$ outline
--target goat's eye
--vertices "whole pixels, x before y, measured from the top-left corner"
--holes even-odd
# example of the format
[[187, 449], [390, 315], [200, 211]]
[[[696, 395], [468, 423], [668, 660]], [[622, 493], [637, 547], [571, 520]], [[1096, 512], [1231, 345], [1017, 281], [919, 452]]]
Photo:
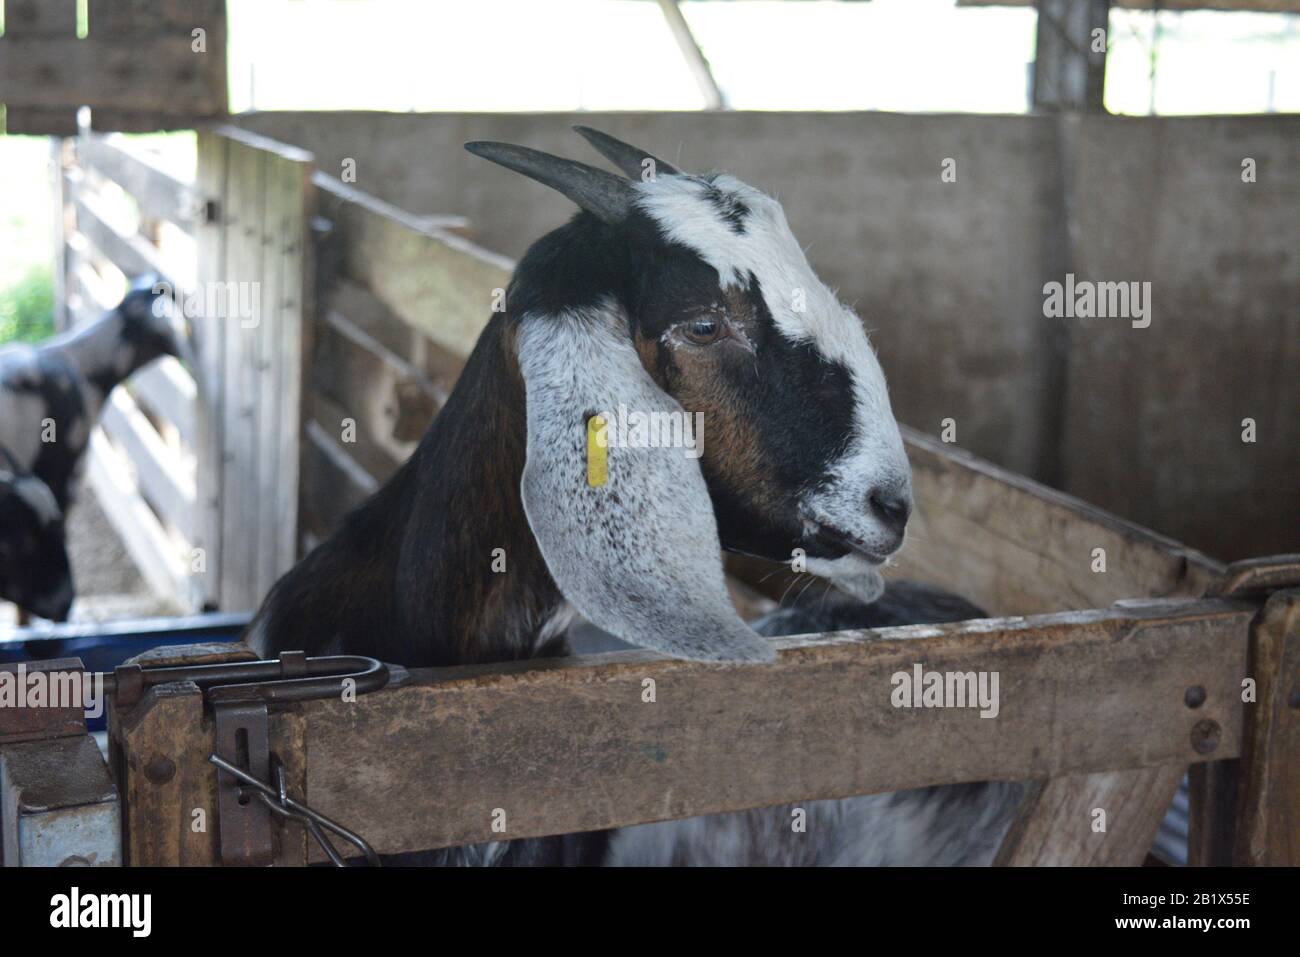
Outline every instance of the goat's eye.
[[685, 335], [693, 343], [703, 345], [709, 344], [716, 341], [722, 336], [724, 329], [722, 322], [716, 318], [706, 317], [701, 317], [688, 321], [684, 326]]

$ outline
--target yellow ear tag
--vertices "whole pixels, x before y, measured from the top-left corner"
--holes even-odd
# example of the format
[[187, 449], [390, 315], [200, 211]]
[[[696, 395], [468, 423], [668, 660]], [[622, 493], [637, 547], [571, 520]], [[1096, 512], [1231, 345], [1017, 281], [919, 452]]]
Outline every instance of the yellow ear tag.
[[594, 415], [587, 421], [587, 484], [592, 487], [600, 487], [606, 485], [608, 478], [608, 438], [606, 428], [606, 419], [600, 415]]

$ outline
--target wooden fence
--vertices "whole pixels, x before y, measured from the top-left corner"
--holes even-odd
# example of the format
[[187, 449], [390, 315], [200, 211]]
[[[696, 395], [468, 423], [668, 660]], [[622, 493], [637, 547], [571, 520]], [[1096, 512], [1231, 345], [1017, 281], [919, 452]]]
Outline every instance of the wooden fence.
[[318, 173], [314, 180], [322, 226], [327, 232], [319, 281], [323, 296], [309, 337], [313, 344], [304, 437], [303, 518], [307, 546], [319, 539], [405, 460], [448, 395], [470, 349], [491, 313], [493, 290], [504, 290], [514, 264], [473, 244], [464, 237], [465, 222], [453, 217], [415, 217]]
[[[83, 129], [77, 138], [55, 142], [54, 156], [59, 188], [57, 224], [62, 228], [55, 273], [57, 322], [64, 328], [89, 322], [118, 303], [125, 280], [151, 272], [182, 296], [195, 286], [195, 238], [202, 207], [190, 179], [168, 169], [157, 156], [119, 136], [103, 136]], [[204, 597], [194, 589], [187, 569], [192, 561], [195, 536], [198, 414], [195, 381], [187, 368], [169, 356], [150, 365], [112, 393], [90, 442], [88, 476], [109, 517], [153, 590], [185, 610], [202, 604]]]
[[169, 286], [191, 329], [187, 364], [168, 357], [152, 364], [112, 394], [90, 443], [89, 477], [110, 518], [153, 590], [187, 612], [207, 606], [247, 611], [297, 558], [298, 465], [305, 312], [312, 310], [310, 229], [313, 195], [309, 155], [237, 130], [223, 129], [199, 134], [197, 172], [179, 176], [146, 148], [120, 135], [103, 136], [86, 128], [54, 148], [61, 186], [58, 221], [63, 231], [56, 271], [57, 311], [64, 326], [86, 323], [117, 303], [125, 279], [154, 272]]

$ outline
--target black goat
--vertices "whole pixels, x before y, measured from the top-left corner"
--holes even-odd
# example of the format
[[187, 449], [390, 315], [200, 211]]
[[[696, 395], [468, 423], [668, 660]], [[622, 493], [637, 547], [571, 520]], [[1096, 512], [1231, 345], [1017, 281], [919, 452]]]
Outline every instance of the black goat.
[[39, 478], [11, 471], [12, 464], [0, 456], [0, 599], [14, 603], [21, 609], [54, 621], [66, 620], [73, 600], [74, 592], [64, 534], [63, 515], [52, 492]]

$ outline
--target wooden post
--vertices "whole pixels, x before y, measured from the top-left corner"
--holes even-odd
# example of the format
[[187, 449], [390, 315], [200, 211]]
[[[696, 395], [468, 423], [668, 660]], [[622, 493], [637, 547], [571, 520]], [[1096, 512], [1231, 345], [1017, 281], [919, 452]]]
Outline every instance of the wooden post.
[[[8, 0], [5, 11], [5, 35], [0, 41], [0, 60], [15, 55], [7, 50], [31, 41], [36, 43], [75, 39], [77, 19], [77, 0]], [[6, 104], [6, 132], [10, 135], [46, 135], [59, 137], [75, 135], [77, 129], [77, 107], [73, 104], [62, 106], [40, 106], [22, 105], [21, 90], [16, 101]], [[8, 84], [0, 83], [0, 89], [8, 88]]]
[[1270, 595], [1251, 628], [1249, 675], [1255, 680], [1256, 700], [1246, 705], [1242, 753], [1242, 775], [1234, 858], [1237, 865], [1300, 866], [1300, 589], [1286, 589]]
[[994, 861], [999, 866], [1136, 866], [1142, 864], [1185, 772], [1182, 765], [1163, 765], [1155, 768], [1061, 776], [1036, 784], [1024, 801]]
[[[179, 682], [150, 688], [138, 703], [128, 708], [113, 707], [109, 712], [110, 754], [122, 796], [122, 826], [125, 863], [132, 866], [214, 866], [220, 863], [217, 770], [208, 760], [216, 747], [214, 722], [205, 709], [202, 691], [191, 682]], [[304, 725], [301, 716], [291, 710], [272, 716], [269, 727], [270, 749], [284, 761], [290, 793], [297, 798], [305, 793]], [[147, 666], [249, 660], [257, 657], [241, 645], [160, 648], [134, 660]], [[300, 827], [283, 831], [276, 829], [275, 864], [288, 866], [306, 863], [306, 835]]]
[[311, 155], [241, 131], [225, 127], [199, 133], [200, 185], [211, 221], [201, 228], [199, 291], [206, 313], [196, 324], [200, 357], [201, 435], [199, 465], [200, 536], [207, 558], [208, 576], [203, 587], [209, 602], [229, 611], [255, 609], [276, 579], [296, 561], [304, 317], [314, 307], [309, 236], [315, 192], [311, 187]]
[[[1106, 52], [1110, 0], [1037, 0], [1037, 51], [1033, 69], [1032, 106], [1035, 111], [1059, 112], [1064, 111], [1103, 112]], [[1099, 28], [1102, 32], [1099, 42], [1094, 34]]]

